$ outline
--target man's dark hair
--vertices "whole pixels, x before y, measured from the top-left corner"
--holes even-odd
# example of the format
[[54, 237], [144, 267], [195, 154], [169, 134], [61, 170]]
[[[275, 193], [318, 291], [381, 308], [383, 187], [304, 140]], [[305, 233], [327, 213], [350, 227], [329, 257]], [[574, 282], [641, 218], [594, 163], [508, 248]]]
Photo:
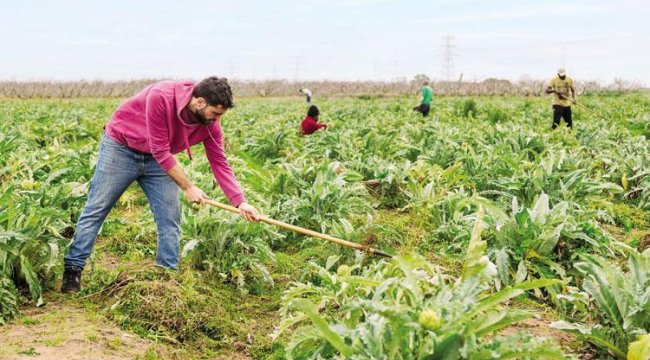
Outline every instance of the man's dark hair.
[[319, 116], [319, 110], [316, 105], [311, 105], [308, 110], [307, 116], [314, 118]]
[[202, 96], [210, 106], [216, 106], [221, 105], [227, 109], [232, 108], [235, 106], [233, 101], [232, 90], [228, 82], [227, 78], [221, 78], [212, 76], [205, 79], [198, 83], [194, 89], [192, 95], [197, 98]]

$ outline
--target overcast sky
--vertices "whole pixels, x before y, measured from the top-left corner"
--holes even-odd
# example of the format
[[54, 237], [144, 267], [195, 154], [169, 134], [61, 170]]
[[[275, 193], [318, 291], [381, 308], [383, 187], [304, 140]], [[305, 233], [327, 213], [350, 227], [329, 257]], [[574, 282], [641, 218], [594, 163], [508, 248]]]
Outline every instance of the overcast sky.
[[526, 76], [538, 79], [549, 79], [562, 64], [577, 79], [607, 82], [620, 78], [650, 83], [650, 1], [631, 0], [615, 1], [588, 0], [506, 1], [501, 2], [460, 0], [422, 1], [409, 0], [247, 1], [146, 1], [2, 0], [0, 8], [0, 80], [49, 80], [163, 78], [202, 78], [209, 75], [221, 75], [243, 79], [285, 78], [290, 79], [339, 79], [350, 80], [410, 78], [419, 73], [442, 79], [445, 50], [443, 36], [452, 35], [452, 77], [471, 80], [495, 77], [516, 80]]

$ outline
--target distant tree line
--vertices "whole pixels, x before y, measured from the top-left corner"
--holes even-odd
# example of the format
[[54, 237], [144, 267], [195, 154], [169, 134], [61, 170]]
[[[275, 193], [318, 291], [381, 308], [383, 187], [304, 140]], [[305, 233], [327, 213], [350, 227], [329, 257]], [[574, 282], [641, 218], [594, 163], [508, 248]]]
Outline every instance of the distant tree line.
[[[329, 80], [315, 81], [261, 80], [242, 80], [234, 79], [230, 81], [237, 96], [249, 97], [254, 96], [267, 97], [299, 95], [298, 89], [308, 87], [318, 96], [334, 97], [339, 96], [402, 96], [416, 94], [423, 81], [429, 81], [437, 96], [543, 96], [547, 80], [539, 80], [525, 79], [514, 81], [493, 78], [480, 81], [444, 81], [430, 80], [427, 76], [420, 74], [410, 80], [378, 81], [333, 81]], [[54, 98], [127, 97], [133, 95], [147, 85], [159, 79], [142, 79], [127, 81], [36, 81], [31, 82], [11, 81], [0, 81], [0, 97], [9, 98]], [[610, 84], [604, 85], [594, 81], [581, 81], [576, 81], [579, 94], [610, 92], [625, 93], [644, 89], [641, 83], [618, 79]]]

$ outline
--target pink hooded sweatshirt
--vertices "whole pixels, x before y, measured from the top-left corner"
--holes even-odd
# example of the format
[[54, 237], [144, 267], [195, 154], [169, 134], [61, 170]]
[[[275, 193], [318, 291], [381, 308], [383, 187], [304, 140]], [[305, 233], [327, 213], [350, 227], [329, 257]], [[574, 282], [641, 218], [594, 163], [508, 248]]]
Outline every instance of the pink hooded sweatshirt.
[[173, 155], [186, 150], [191, 160], [190, 146], [203, 142], [207, 156], [216, 180], [230, 202], [234, 206], [238, 206], [245, 201], [245, 197], [226, 158], [223, 146], [223, 136], [220, 124], [215, 121], [206, 126], [199, 124], [187, 124], [180, 115], [190, 101], [195, 84], [189, 81], [164, 81], [150, 85], [134, 96], [128, 99], [117, 108], [106, 127], [106, 132], [109, 137], [135, 151], [152, 155], [165, 172], [177, 164]]

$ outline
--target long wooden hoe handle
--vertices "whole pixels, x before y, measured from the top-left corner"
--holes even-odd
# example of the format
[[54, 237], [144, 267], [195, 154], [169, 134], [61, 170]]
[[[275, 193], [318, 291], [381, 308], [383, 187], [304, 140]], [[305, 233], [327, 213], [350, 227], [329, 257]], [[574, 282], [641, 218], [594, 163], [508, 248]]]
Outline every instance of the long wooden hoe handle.
[[573, 104], [574, 104], [586, 111], [591, 113], [591, 114], [596, 116], [599, 117], [604, 120], [608, 121], [611, 120], [601, 113], [595, 110], [583, 105], [582, 104], [577, 102], [573, 102]]
[[[325, 234], [320, 233], [293, 225], [261, 215], [260, 216], [260, 221], [270, 224], [278, 226], [282, 228], [306, 235], [322, 239], [339, 244], [340, 245], [362, 251], [379, 256], [388, 258], [392, 258], [392, 256], [379, 250], [366, 246], [341, 239]], [[208, 199], [209, 200], [203, 200], [208, 204], [240, 215], [240, 210], [234, 207]]]
[[[609, 121], [610, 119], [601, 113], [595, 110], [583, 105], [582, 104], [572, 100], [571, 103], [572, 103], [595, 116], [599, 117], [604, 120]], [[562, 100], [567, 100], [568, 98], [563, 95], [559, 93], [557, 93], [558, 97]]]

